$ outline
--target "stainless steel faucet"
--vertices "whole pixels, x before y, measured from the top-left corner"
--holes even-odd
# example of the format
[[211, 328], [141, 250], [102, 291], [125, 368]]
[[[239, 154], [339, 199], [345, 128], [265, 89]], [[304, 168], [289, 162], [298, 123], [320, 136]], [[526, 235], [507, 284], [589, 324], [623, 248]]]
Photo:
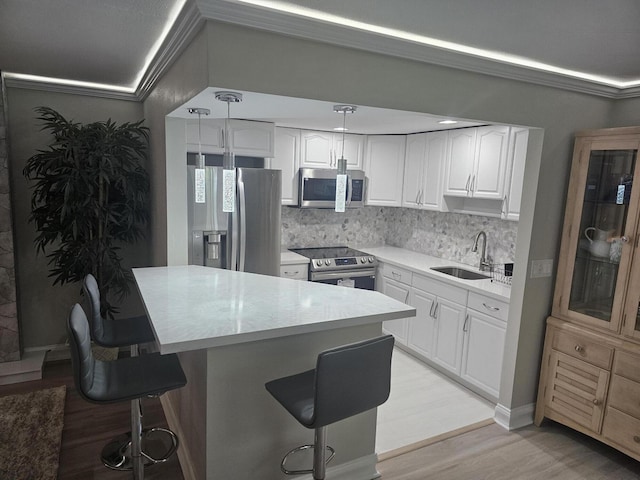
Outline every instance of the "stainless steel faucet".
[[473, 245], [472, 252], [477, 252], [478, 248], [478, 242], [481, 236], [483, 238], [483, 242], [481, 255], [480, 259], [479, 266], [480, 271], [484, 271], [491, 270], [492, 266], [491, 261], [486, 256], [486, 249], [487, 239], [485, 231], [481, 231], [476, 234]]

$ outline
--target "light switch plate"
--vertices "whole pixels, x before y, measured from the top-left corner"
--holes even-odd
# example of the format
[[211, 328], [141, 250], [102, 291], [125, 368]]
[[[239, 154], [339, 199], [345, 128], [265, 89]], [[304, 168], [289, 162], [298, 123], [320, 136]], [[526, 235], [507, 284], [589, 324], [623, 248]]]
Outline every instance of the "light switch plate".
[[553, 268], [553, 259], [545, 259], [541, 260], [532, 260], [531, 265], [531, 269], [530, 278], [551, 277]]

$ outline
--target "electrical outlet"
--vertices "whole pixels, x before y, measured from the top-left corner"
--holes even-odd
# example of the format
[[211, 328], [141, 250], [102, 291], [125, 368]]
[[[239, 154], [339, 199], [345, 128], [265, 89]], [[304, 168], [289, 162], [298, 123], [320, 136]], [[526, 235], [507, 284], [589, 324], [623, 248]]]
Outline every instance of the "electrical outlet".
[[531, 269], [530, 278], [551, 277], [552, 273], [553, 265], [553, 259], [544, 259], [542, 260], [532, 260], [531, 265]]

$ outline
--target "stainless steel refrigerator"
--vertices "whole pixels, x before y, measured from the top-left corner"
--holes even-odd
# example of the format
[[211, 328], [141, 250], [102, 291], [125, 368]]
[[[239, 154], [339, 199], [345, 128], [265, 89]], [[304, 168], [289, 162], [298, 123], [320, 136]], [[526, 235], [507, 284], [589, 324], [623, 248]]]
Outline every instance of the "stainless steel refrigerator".
[[188, 206], [189, 264], [201, 265], [269, 275], [279, 276], [280, 267], [281, 211], [281, 171], [258, 168], [237, 168], [235, 209], [234, 213], [224, 213], [222, 206], [222, 167], [205, 166], [205, 203], [195, 203], [195, 166], [188, 166]]

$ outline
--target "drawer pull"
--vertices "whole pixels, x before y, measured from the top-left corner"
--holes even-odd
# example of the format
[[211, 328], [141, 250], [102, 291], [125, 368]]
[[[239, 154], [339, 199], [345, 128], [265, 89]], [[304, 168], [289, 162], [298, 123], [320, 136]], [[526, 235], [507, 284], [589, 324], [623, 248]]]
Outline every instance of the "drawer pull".
[[640, 443], [640, 436], [636, 435], [633, 438], [634, 442], [639, 443]]
[[601, 401], [597, 399], [593, 399], [593, 402], [592, 400], [593, 405], [597, 406], [601, 405]]
[[487, 309], [491, 311], [499, 311], [500, 309], [499, 307], [495, 307], [488, 305], [487, 304], [483, 302], [483, 306]]
[[393, 277], [395, 278], [393, 279], [401, 279], [402, 277], [402, 275], [396, 272], [393, 271], [391, 272]]
[[584, 347], [580, 345], [576, 345], [575, 347], [575, 351], [579, 353], [585, 352], [584, 351]]
[[284, 271], [285, 275], [290, 276], [294, 276], [300, 273], [300, 271], [296, 270], [298, 271]]

